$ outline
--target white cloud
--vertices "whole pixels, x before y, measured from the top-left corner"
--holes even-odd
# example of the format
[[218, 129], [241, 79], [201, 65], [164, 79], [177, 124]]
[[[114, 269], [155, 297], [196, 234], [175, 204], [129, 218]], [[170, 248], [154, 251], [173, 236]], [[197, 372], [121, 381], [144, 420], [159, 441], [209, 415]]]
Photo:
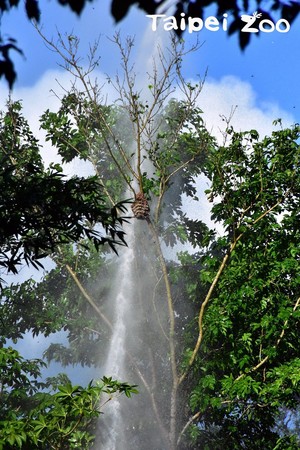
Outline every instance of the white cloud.
[[[229, 117], [232, 109], [236, 108], [231, 123], [237, 131], [244, 130], [257, 129], [261, 135], [269, 134], [274, 128], [272, 124], [273, 120], [281, 118], [286, 126], [290, 126], [294, 121], [293, 116], [282, 109], [277, 104], [264, 102], [263, 99], [258, 99], [256, 93], [250, 84], [236, 77], [228, 75], [223, 77], [220, 81], [211, 79], [206, 81], [197, 102], [204, 113], [204, 117], [207, 127], [213, 134], [220, 135], [220, 129], [224, 130], [225, 123], [220, 116]], [[60, 70], [52, 70], [45, 73], [42, 77], [34, 86], [16, 89], [11, 97], [16, 100], [22, 100], [25, 118], [27, 118], [35, 135], [42, 136], [43, 134], [39, 128], [39, 118], [46, 109], [55, 110], [59, 107], [59, 101], [57, 97], [63, 95], [63, 90], [60, 86], [66, 89], [70, 88], [70, 75]], [[111, 84], [107, 83], [106, 75], [97, 71], [98, 84], [103, 87], [103, 98], [111, 102], [116, 99], [116, 94]], [[0, 105], [4, 108], [7, 97], [3, 88], [0, 94]], [[138, 64], [139, 76], [146, 75], [141, 73], [142, 64]], [[145, 69], [149, 70], [149, 55], [147, 52], [147, 62]], [[50, 160], [52, 155], [48, 155], [45, 159]]]
[[271, 133], [274, 128], [272, 122], [276, 119], [281, 118], [284, 125], [289, 126], [293, 124], [295, 120], [292, 115], [283, 110], [276, 103], [268, 103], [258, 98], [256, 93], [250, 83], [243, 81], [236, 77], [228, 75], [223, 77], [220, 81], [213, 80], [209, 80], [205, 82], [203, 89], [199, 98], [199, 105], [204, 112], [204, 118], [208, 129], [221, 140], [221, 135], [220, 130], [224, 131], [226, 125], [222, 118], [223, 115], [227, 120], [235, 108], [235, 112], [230, 123], [236, 131], [242, 131], [256, 129], [262, 137]]
[[[217, 137], [219, 143], [223, 142], [222, 130], [224, 132], [226, 128], [226, 123], [221, 117], [229, 118], [233, 110], [235, 110], [230, 123], [236, 131], [243, 131], [255, 129], [259, 132], [261, 137], [268, 135], [275, 129], [273, 122], [276, 119], [281, 118], [284, 126], [291, 126], [295, 121], [292, 115], [283, 110], [276, 103], [268, 103], [259, 100], [254, 90], [250, 84], [232, 76], [225, 76], [220, 81], [212, 80], [206, 81], [198, 100], [198, 105], [203, 111], [203, 117], [207, 128], [211, 133]], [[197, 218], [202, 220], [211, 226], [215, 226], [210, 219], [212, 205], [208, 201], [204, 192], [209, 186], [209, 181], [203, 176], [196, 181], [197, 194], [199, 199], [196, 204], [192, 199], [185, 199], [184, 206], [184, 211], [192, 218]], [[222, 234], [222, 228], [217, 227], [218, 232]]]

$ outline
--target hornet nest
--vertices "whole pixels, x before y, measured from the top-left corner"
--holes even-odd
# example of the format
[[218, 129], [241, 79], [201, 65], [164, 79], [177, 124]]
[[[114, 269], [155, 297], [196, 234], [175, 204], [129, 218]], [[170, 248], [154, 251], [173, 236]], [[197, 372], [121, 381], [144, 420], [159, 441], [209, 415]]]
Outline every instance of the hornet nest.
[[132, 205], [131, 207], [134, 215], [137, 219], [149, 220], [149, 218], [150, 208], [147, 200], [145, 196], [142, 192], [140, 192], [135, 195], [135, 200]]

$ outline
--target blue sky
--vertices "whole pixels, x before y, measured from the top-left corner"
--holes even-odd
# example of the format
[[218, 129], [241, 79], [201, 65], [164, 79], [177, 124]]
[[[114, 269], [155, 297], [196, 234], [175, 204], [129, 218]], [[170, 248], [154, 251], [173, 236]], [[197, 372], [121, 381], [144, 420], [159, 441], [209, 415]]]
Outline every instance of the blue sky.
[[[236, 36], [228, 37], [225, 32], [221, 30], [214, 32], [203, 30], [198, 33], [187, 34], [183, 35], [187, 42], [195, 40], [197, 34], [203, 45], [197, 52], [188, 58], [185, 65], [185, 72], [188, 77], [193, 77], [197, 74], [203, 75], [208, 68], [208, 80], [220, 81], [222, 77], [230, 75], [250, 84], [255, 92], [257, 105], [262, 105], [268, 102], [276, 103], [281, 107], [299, 119], [300, 111], [299, 99], [300, 95], [299, 77], [300, 73], [300, 60], [298, 56], [298, 43], [300, 39], [300, 20], [298, 19], [292, 26], [288, 33], [279, 33], [275, 31], [271, 33], [258, 33], [259, 37], [253, 34], [250, 44], [243, 53], [239, 48]], [[109, 73], [119, 60], [116, 51], [106, 38], [106, 35], [111, 37], [116, 29], [120, 29], [123, 35], [135, 35], [137, 47], [141, 41], [151, 21], [143, 12], [132, 7], [127, 18], [116, 26], [109, 12], [110, 0], [88, 3], [80, 19], [67, 8], [59, 6], [56, 1], [42, 2], [42, 11], [41, 24], [46, 35], [55, 37], [57, 28], [60, 32], [72, 32], [80, 37], [83, 45], [86, 46], [101, 35], [101, 70]], [[25, 59], [16, 53], [14, 58], [18, 72], [18, 78], [15, 89], [32, 86], [39, 80], [46, 71], [57, 67], [57, 57], [47, 49], [34, 28], [30, 25], [22, 9], [4, 16], [2, 23], [2, 36], [11, 35], [17, 39], [18, 43], [25, 53]], [[165, 36], [170, 33], [164, 32]]]
[[[256, 94], [258, 103], [273, 102], [277, 103], [283, 108], [297, 117], [300, 113], [299, 99], [300, 95], [299, 77], [300, 73], [300, 60], [298, 56], [298, 45], [300, 38], [300, 20], [298, 19], [292, 26], [288, 33], [279, 33], [275, 31], [271, 33], [258, 33], [259, 37], [253, 34], [250, 44], [243, 53], [238, 47], [237, 36], [228, 37], [224, 31], [211, 32], [206, 30], [190, 34], [186, 33], [184, 37], [187, 42], [194, 40], [197, 34], [203, 44], [197, 53], [189, 57], [185, 65], [186, 75], [190, 77], [200, 73], [202, 75], [208, 68], [208, 80], [212, 79], [219, 82], [223, 76], [233, 75], [243, 81], [251, 84]], [[141, 40], [151, 21], [143, 12], [132, 7], [127, 18], [116, 26], [109, 12], [110, 0], [101, 0], [87, 5], [80, 19], [67, 8], [59, 6], [56, 1], [42, 2], [42, 11], [41, 24], [47, 36], [56, 36], [56, 29], [62, 32], [72, 32], [80, 36], [83, 46], [102, 35], [101, 41], [101, 69], [105, 72], [109, 72], [118, 59], [118, 55], [105, 36], [111, 36], [117, 28], [124, 34], [135, 35], [137, 46]], [[47, 49], [34, 28], [30, 25], [22, 9], [4, 16], [2, 23], [2, 36], [11, 35], [16, 38], [25, 55], [26, 59], [17, 54], [14, 58], [18, 72], [17, 88], [33, 86], [46, 71], [56, 67], [57, 57]], [[164, 32], [165, 36], [170, 32]]]

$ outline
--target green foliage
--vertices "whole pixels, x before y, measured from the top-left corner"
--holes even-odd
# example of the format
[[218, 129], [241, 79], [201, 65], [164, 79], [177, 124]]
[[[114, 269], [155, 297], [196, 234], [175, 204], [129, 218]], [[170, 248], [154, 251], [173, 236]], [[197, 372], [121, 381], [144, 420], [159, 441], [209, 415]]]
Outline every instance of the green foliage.
[[[96, 419], [100, 416], [100, 400], [104, 395], [111, 401], [116, 394], [123, 394], [127, 397], [137, 393], [136, 386], [134, 386], [105, 377], [99, 382], [95, 383], [90, 382], [87, 387], [73, 385], [63, 377], [49, 379], [45, 382], [40, 381], [40, 370], [45, 364], [39, 360], [24, 360], [15, 349], [9, 348], [0, 348], [0, 373], [1, 395], [0, 418], [0, 449], [7, 450], [21, 448], [25, 450], [41, 449], [89, 449], [94, 439], [93, 431]], [[56, 392], [49, 392], [53, 387]], [[63, 385], [58, 384], [63, 380]]]
[[[199, 274], [201, 280], [208, 288], [217, 280], [203, 319], [204, 337], [193, 371], [195, 384], [190, 396], [190, 405], [193, 412], [201, 411], [201, 423], [198, 442], [211, 448], [220, 448], [230, 442], [230, 448], [259, 448], [263, 449], [284, 448], [298, 448], [300, 436], [285, 428], [285, 436], [275, 433], [280, 408], [294, 410], [299, 408], [300, 378], [299, 363], [299, 334], [296, 326], [299, 321], [300, 284], [299, 243], [300, 180], [299, 173], [299, 125], [287, 129], [282, 129], [261, 140], [255, 130], [245, 133], [235, 133], [232, 129], [228, 130], [231, 139], [228, 147], [219, 147], [209, 154], [208, 173], [212, 181], [210, 193], [216, 199], [212, 209], [212, 215], [215, 221], [224, 224], [224, 237], [219, 240], [221, 253], [213, 255], [211, 249], [200, 260], [202, 267]], [[219, 276], [220, 264], [226, 260], [230, 255]]]
[[[48, 170], [44, 168], [40, 154], [39, 144], [32, 134], [27, 122], [22, 115], [20, 102], [7, 104], [7, 112], [2, 114], [0, 124], [0, 156], [1, 162], [0, 185], [3, 195], [0, 202], [0, 264], [3, 268], [16, 274], [20, 265], [24, 262], [38, 268], [42, 267], [41, 259], [51, 254], [56, 264], [40, 284], [30, 279], [21, 284], [3, 285], [1, 292], [1, 321], [0, 376], [1, 396], [0, 419], [0, 448], [6, 450], [19, 448], [26, 449], [52, 449], [89, 448], [93, 440], [92, 428], [100, 413], [99, 400], [102, 393], [112, 399], [115, 394], [124, 394], [128, 397], [137, 392], [134, 386], [106, 378], [85, 388], [71, 385], [64, 375], [41, 382], [41, 369], [46, 364], [40, 360], [25, 361], [14, 349], [1, 347], [9, 338], [15, 343], [28, 331], [34, 335], [42, 333], [46, 336], [53, 332], [69, 328], [72, 340], [72, 329], [82, 326], [82, 300], [76, 303], [74, 299], [80, 297], [67, 277], [67, 271], [58, 266], [59, 258], [65, 258], [64, 263], [72, 261], [77, 252], [85, 261], [82, 277], [90, 277], [92, 265], [91, 254], [98, 255], [100, 264], [99, 246], [107, 242], [114, 251], [117, 244], [124, 243], [124, 233], [121, 228], [124, 219], [118, 215], [125, 212], [125, 202], [116, 203], [113, 207], [108, 207], [103, 194], [103, 188], [97, 177], [80, 178], [76, 177], [66, 179], [59, 164], [52, 165]], [[74, 294], [72, 309], [66, 298], [67, 290]], [[55, 260], [53, 253], [59, 249]], [[51, 388], [58, 392], [51, 393]], [[91, 324], [87, 318], [87, 326]]]
[[63, 162], [69, 162], [77, 157], [91, 162], [96, 172], [98, 180], [101, 184], [104, 196], [109, 192], [116, 199], [120, 199], [124, 191], [124, 183], [120, 174], [119, 155], [120, 148], [124, 148], [129, 161], [134, 155], [130, 154], [132, 143], [132, 135], [128, 131], [129, 126], [128, 119], [117, 107], [102, 105], [78, 92], [72, 92], [63, 98], [59, 111], [54, 113], [47, 110], [41, 117], [41, 126], [46, 132], [46, 141], [50, 141], [53, 146], [57, 148], [58, 153], [62, 158]]
[[[82, 181], [80, 215], [75, 215], [77, 224], [103, 224], [97, 214], [104, 204], [121, 200], [126, 187], [132, 188], [134, 179], [149, 201], [151, 212], [149, 221], [143, 223], [135, 237], [141, 244], [136, 250], [135, 294], [139, 320], [133, 320], [133, 333], [142, 329], [143, 343], [152, 342], [149, 350], [139, 343], [134, 355], [126, 355], [130, 365], [143, 380], [155, 419], [130, 418], [143, 437], [161, 417], [161, 429], [168, 430], [175, 423], [171, 440], [178, 441], [177, 447], [188, 449], [295, 449], [299, 447], [299, 427], [286, 424], [286, 416], [299, 414], [300, 377], [298, 324], [300, 315], [299, 216], [300, 209], [299, 126], [274, 131], [271, 136], [261, 139], [255, 130], [238, 133], [228, 128], [228, 145], [219, 147], [204, 127], [201, 110], [190, 102], [171, 100], [153, 116], [154, 136], [139, 135], [134, 151], [131, 140], [147, 114], [148, 104], [132, 91], [129, 109], [97, 104], [96, 100], [79, 92], [72, 92], [64, 98], [57, 114], [47, 111], [40, 120], [49, 140], [66, 162], [78, 157], [92, 162], [97, 177], [88, 180], [87, 192]], [[101, 365], [102, 342], [110, 337], [112, 325], [102, 313], [109, 302], [108, 293], [116, 262], [106, 248], [99, 249], [91, 230], [74, 236], [91, 238], [78, 245], [66, 245], [52, 257], [55, 265], [39, 282], [30, 281], [3, 289], [0, 303], [2, 340], [19, 339], [27, 332], [48, 334], [63, 329], [68, 335], [68, 345], [53, 344], [46, 351], [45, 358], [67, 364]], [[14, 407], [5, 407], [15, 400], [8, 390], [4, 403], [5, 448], [24, 447], [31, 439], [29, 448], [47, 448], [46, 442], [62, 440], [59, 448], [89, 448], [93, 424], [99, 413], [93, 402], [104, 391], [109, 396], [117, 392], [130, 396], [137, 391], [134, 386], [104, 378], [101, 385], [90, 385], [87, 389], [54, 380], [47, 382], [58, 391], [53, 394], [39, 392], [40, 386], [32, 382], [26, 371], [39, 380], [35, 365], [25, 366], [16, 354], [9, 361], [7, 352], [4, 360], [3, 373], [11, 387], [19, 386], [15, 396], [22, 405], [19, 416]], [[38, 147], [16, 104], [3, 122], [3, 180], [16, 181], [10, 192], [9, 183], [4, 187], [12, 199], [20, 186], [25, 193], [32, 180], [44, 173]], [[24, 219], [28, 211], [30, 233], [47, 224], [36, 220], [46, 217], [48, 229], [52, 219], [38, 210], [40, 190], [49, 197], [60, 191], [60, 203], [52, 203], [57, 211], [61, 205], [70, 218], [79, 205], [72, 194], [70, 199], [64, 192], [75, 181], [63, 180], [60, 167], [54, 166], [47, 173], [47, 183], [39, 185], [38, 194], [32, 192], [10, 207]], [[212, 183], [206, 193], [212, 202], [212, 218], [223, 231], [220, 236], [201, 221], [201, 215], [193, 221], [182, 212], [184, 197], [198, 201], [195, 181], [204, 173]], [[160, 248], [171, 247], [170, 254], [179, 243], [184, 251], [165, 259]], [[113, 238], [118, 219], [115, 208], [107, 218]], [[74, 234], [67, 238], [62, 231], [61, 239], [53, 243], [72, 242]], [[5, 154], [7, 143], [18, 150], [17, 154]], [[5, 205], [6, 221], [14, 217]], [[13, 247], [8, 239], [3, 255]], [[16, 228], [14, 238], [18, 244], [20, 229]], [[175, 419], [168, 414], [175, 403], [174, 413]], [[21, 392], [22, 383], [31, 395]], [[137, 281], [145, 278], [145, 286]], [[25, 368], [18, 373], [18, 364]], [[53, 250], [46, 247], [45, 255]]]
[[[155, 143], [149, 150], [148, 156], [155, 168], [155, 175], [152, 179], [153, 186], [152, 191], [154, 195], [159, 195], [158, 187], [167, 189], [164, 212], [173, 216], [176, 214], [182, 214], [180, 199], [180, 194], [185, 194], [197, 200], [195, 196], [196, 192], [194, 183], [195, 177], [203, 171], [203, 164], [210, 150], [210, 147], [214, 145], [214, 139], [210, 136], [205, 127], [203, 122], [201, 109], [195, 106], [191, 108], [187, 101], [182, 101], [170, 100], [157, 120], [161, 122], [156, 139]], [[172, 176], [178, 174], [177, 177]]]
[[[101, 185], [96, 177], [81, 178], [75, 177], [67, 179], [62, 173], [62, 169], [56, 164], [45, 170], [39, 152], [39, 145], [29, 128], [27, 121], [21, 116], [21, 104], [17, 102], [8, 104], [7, 112], [1, 116], [0, 127], [0, 187], [3, 194], [0, 203], [0, 265], [5, 269], [14, 273], [18, 273], [18, 267], [23, 261], [37, 268], [43, 267], [40, 260], [54, 251], [58, 245], [77, 241], [86, 236], [97, 248], [107, 242], [114, 250], [117, 243], [124, 243], [124, 233], [120, 227], [124, 220], [118, 216], [118, 211], [125, 212], [125, 205], [121, 202], [111, 208], [107, 207], [103, 197]], [[93, 226], [96, 221], [102, 225], [104, 233], [97, 231]]]

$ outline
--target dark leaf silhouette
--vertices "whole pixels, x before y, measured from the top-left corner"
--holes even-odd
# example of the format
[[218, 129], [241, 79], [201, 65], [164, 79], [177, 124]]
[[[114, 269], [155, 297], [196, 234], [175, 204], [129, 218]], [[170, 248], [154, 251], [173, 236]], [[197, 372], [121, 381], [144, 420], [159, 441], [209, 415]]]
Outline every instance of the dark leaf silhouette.
[[25, 5], [26, 13], [28, 18], [30, 19], [34, 19], [37, 21], [39, 21], [40, 17], [40, 11], [38, 5], [38, 1], [36, 0], [26, 0]]
[[115, 20], [118, 22], [124, 18], [127, 14], [131, 5], [132, 5], [137, 2], [134, 0], [124, 1], [116, 0], [112, 0], [111, 9], [111, 13]]
[[[107, 207], [102, 195], [102, 189], [96, 178], [92, 176], [87, 178], [73, 177], [68, 179], [63, 175], [59, 166], [52, 167], [48, 169], [44, 169], [39, 152], [39, 145], [30, 131], [26, 120], [21, 116], [21, 104], [17, 102], [8, 105], [8, 112], [0, 119], [0, 190], [1, 194], [0, 199], [0, 266], [8, 272], [17, 273], [19, 265], [24, 262], [37, 268], [41, 267], [41, 259], [55, 250], [58, 245], [74, 242], [78, 242], [81, 238], [88, 238], [97, 248], [107, 242], [113, 248], [118, 244], [124, 245], [124, 233], [121, 228], [124, 219], [121, 214], [125, 211], [125, 202], [116, 205], [112, 208]], [[95, 223], [100, 223], [104, 231], [100, 232], [94, 229]]]

